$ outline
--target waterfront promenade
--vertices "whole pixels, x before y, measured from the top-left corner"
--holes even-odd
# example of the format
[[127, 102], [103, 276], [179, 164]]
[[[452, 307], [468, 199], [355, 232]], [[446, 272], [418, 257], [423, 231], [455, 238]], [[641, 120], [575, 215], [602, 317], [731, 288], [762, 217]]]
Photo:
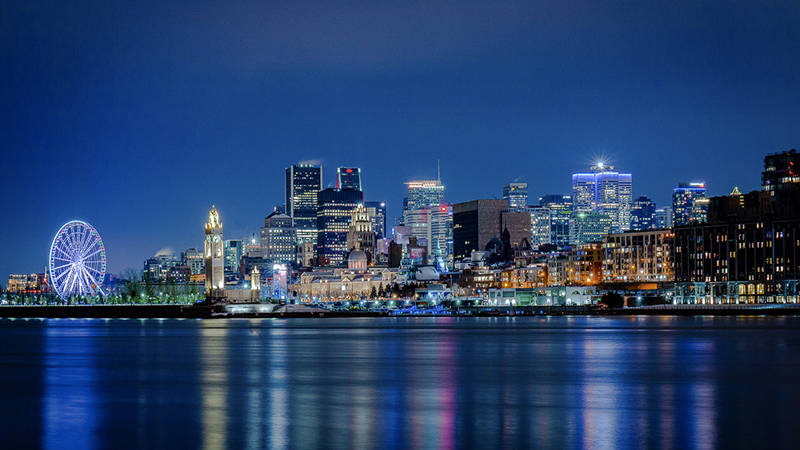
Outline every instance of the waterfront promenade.
[[401, 309], [388, 309], [382, 306], [351, 310], [327, 308], [321, 305], [290, 304], [286, 305], [268, 304], [238, 304], [234, 305], [130, 305], [0, 306], [0, 318], [180, 318], [197, 319], [265, 317], [283, 318], [338, 317], [399, 317], [422, 316], [533, 316], [537, 315], [552, 316], [579, 315], [604, 316], [633, 315], [661, 315], [678, 316], [707, 315], [734, 316], [775, 315], [791, 316], [800, 315], [800, 305], [787, 304], [733, 305], [665, 305], [617, 308], [600, 308], [593, 306], [522, 306], [508, 307], [486, 306], [468, 306], [449, 308], [416, 307]]

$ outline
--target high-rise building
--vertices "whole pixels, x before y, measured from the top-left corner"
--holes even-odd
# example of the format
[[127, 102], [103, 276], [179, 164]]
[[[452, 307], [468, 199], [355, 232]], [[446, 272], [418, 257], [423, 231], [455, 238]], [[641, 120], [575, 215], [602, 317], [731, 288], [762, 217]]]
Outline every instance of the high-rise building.
[[183, 251], [183, 265], [187, 266], [190, 270], [190, 274], [195, 275], [204, 273], [204, 261], [203, 252], [195, 248], [191, 248]]
[[224, 253], [222, 227], [218, 212], [212, 204], [212, 208], [209, 213], [208, 221], [205, 226], [205, 242], [204, 246], [205, 258], [205, 285], [206, 295], [212, 297], [224, 297], [224, 285], [225, 281], [224, 272]]
[[427, 206], [436, 206], [444, 203], [444, 192], [445, 188], [439, 179], [435, 180], [419, 180], [407, 182], [407, 196], [405, 200], [403, 217], [405, 225], [409, 226], [409, 223], [405, 222], [406, 212]]
[[679, 226], [694, 223], [700, 223], [705, 221], [707, 212], [706, 191], [706, 187], [705, 183], [699, 182], [681, 183], [673, 189], [672, 200], [673, 222], [675, 226]]
[[347, 235], [353, 210], [359, 205], [363, 205], [363, 192], [352, 189], [343, 189], [327, 188], [318, 193], [317, 227], [318, 231], [317, 242], [317, 258], [320, 266], [337, 265], [343, 264], [347, 248]]
[[628, 173], [622, 173], [615, 171], [613, 167], [600, 163], [592, 167], [592, 173], [577, 173], [572, 175], [574, 212], [583, 212], [596, 211], [609, 216], [612, 220], [612, 231], [617, 232], [630, 229], [632, 198], [632, 175]]
[[551, 194], [542, 196], [539, 200], [540, 206], [548, 208], [550, 212], [551, 230], [550, 243], [562, 248], [568, 245], [570, 236], [569, 231], [569, 226], [570, 220], [573, 210], [573, 201], [571, 195]]
[[348, 253], [354, 250], [361, 250], [366, 254], [368, 263], [373, 262], [375, 257], [375, 235], [369, 210], [359, 203], [352, 211], [348, 232], [346, 238], [346, 249]]
[[631, 230], [638, 231], [650, 230], [655, 228], [655, 217], [656, 209], [655, 204], [652, 200], [645, 196], [639, 196], [633, 203], [631, 214]]
[[339, 167], [337, 170], [336, 187], [340, 189], [352, 189], [362, 191], [361, 169], [356, 167]]
[[444, 187], [439, 179], [435, 180], [420, 180], [407, 182], [407, 196], [404, 202], [404, 208], [402, 220], [404, 225], [411, 228], [411, 235], [419, 239], [425, 239], [430, 232], [428, 222], [431, 208], [437, 208], [444, 203]]
[[673, 228], [673, 215], [671, 206], [667, 206], [662, 208], [656, 209], [654, 216], [654, 228], [656, 229]]
[[286, 170], [286, 214], [292, 218], [294, 226], [297, 230], [298, 243], [311, 242], [316, 246], [317, 232], [317, 219], [318, 193], [321, 189], [322, 183], [322, 167], [304, 164], [291, 165]]
[[225, 261], [224, 265], [226, 274], [238, 273], [241, 259], [244, 253], [243, 250], [243, 244], [242, 240], [224, 240], [224, 255]]
[[364, 203], [370, 215], [373, 225], [373, 231], [376, 235], [376, 239], [381, 239], [387, 236], [386, 219], [387, 221], [386, 206], [385, 202], [369, 201]]
[[800, 156], [795, 149], [783, 152], [767, 155], [764, 160], [764, 169], [762, 173], [762, 190], [770, 192], [774, 198], [775, 193], [788, 189], [795, 189], [800, 188]]
[[552, 243], [552, 235], [551, 231], [552, 225], [550, 208], [546, 206], [535, 206], [530, 208], [529, 209], [531, 220], [531, 236], [530, 241], [532, 248], [536, 249], [540, 246]]
[[488, 199], [482, 199], [459, 203], [453, 205], [453, 238], [454, 258], [459, 261], [471, 256], [472, 251], [485, 249], [490, 240], [494, 238], [499, 239], [503, 236], [501, 227], [502, 213], [508, 211], [508, 202], [504, 200]]
[[613, 219], [606, 214], [598, 212], [575, 212], [572, 216], [570, 226], [570, 243], [574, 245], [585, 244], [591, 242], [601, 242], [606, 234], [610, 234], [613, 226]]
[[509, 211], [521, 211], [528, 207], [528, 184], [525, 182], [510, 182], [503, 187], [503, 199], [507, 201], [509, 206]]
[[295, 263], [297, 252], [297, 231], [293, 224], [292, 218], [276, 209], [264, 219], [264, 225], [260, 230], [260, 241], [264, 258], [271, 260], [275, 263], [290, 265]]

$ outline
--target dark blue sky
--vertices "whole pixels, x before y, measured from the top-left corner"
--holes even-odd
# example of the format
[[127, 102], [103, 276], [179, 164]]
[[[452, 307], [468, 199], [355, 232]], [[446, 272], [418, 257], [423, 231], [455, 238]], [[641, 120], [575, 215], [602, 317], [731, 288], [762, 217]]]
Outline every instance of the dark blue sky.
[[52, 235], [67, 219], [82, 218], [96, 226], [105, 240], [111, 272], [137, 267], [162, 246], [178, 250], [202, 244], [202, 225], [212, 202], [219, 208], [228, 239], [255, 232], [273, 205], [284, 201], [284, 167], [299, 160], [321, 160], [327, 185], [337, 164], [362, 166], [367, 200], [387, 200], [392, 216], [398, 215], [406, 180], [433, 175], [439, 158], [449, 201], [498, 196], [505, 181], [528, 180], [531, 195], [569, 191], [570, 175], [604, 154], [620, 169], [634, 173], [634, 195], [647, 194], [664, 205], [675, 182], [706, 179], [712, 194], [725, 194], [736, 184], [744, 191], [758, 188], [763, 154], [800, 146], [800, 2], [598, 2], [594, 1], [520, 2], [256, 2], [225, 7], [225, 2], [104, 2], [5, 2], [0, 8], [0, 125], [2, 132], [2, 206], [5, 218], [0, 235], [0, 283], [11, 272], [42, 271]]

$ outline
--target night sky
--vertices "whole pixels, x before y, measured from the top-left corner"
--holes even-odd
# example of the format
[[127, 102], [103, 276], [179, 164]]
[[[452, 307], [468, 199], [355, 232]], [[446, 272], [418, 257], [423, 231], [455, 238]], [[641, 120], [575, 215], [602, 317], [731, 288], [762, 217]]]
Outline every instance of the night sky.
[[568, 193], [571, 173], [602, 157], [633, 176], [634, 196], [647, 195], [663, 206], [677, 181], [706, 180], [712, 195], [727, 194], [735, 184], [743, 191], [757, 189], [764, 155], [800, 145], [800, 2], [591, 1], [303, 2], [186, 2], [40, 2], [24, 0], [0, 4], [0, 125], [3, 153], [1, 174], [3, 222], [0, 238], [0, 283], [5, 285], [7, 274], [43, 271], [52, 236], [67, 219], [80, 218], [94, 224], [105, 241], [110, 272], [136, 267], [163, 246], [178, 250], [202, 245], [203, 224], [212, 202], [220, 211], [226, 238], [239, 238], [257, 231], [267, 213], [284, 198], [284, 167], [300, 160], [317, 160], [323, 164], [325, 185], [332, 185], [337, 165], [362, 166], [366, 200], [387, 200], [393, 218], [400, 212], [405, 180], [434, 176], [437, 158], [450, 202], [500, 196], [503, 183], [514, 180], [528, 181], [532, 202], [543, 193]]

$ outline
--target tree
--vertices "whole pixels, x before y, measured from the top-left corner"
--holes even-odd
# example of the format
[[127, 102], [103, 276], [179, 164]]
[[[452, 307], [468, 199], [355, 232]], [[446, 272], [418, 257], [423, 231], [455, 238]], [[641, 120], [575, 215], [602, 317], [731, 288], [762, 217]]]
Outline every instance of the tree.
[[619, 294], [615, 292], [608, 292], [602, 296], [600, 300], [600, 303], [605, 305], [610, 308], [622, 308], [624, 305], [624, 301], [623, 297]]
[[378, 295], [378, 294], [374, 285], [373, 285], [370, 292], [370, 299], [375, 299]]

